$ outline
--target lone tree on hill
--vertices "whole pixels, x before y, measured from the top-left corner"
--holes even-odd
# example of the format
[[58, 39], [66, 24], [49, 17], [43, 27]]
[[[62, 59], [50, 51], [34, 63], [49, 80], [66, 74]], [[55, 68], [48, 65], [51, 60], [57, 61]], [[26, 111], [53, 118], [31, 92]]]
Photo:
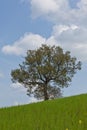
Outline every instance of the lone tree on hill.
[[69, 51], [63, 52], [63, 49], [58, 46], [54, 46], [42, 45], [41, 47], [36, 50], [28, 50], [26, 55], [25, 60], [22, 64], [21, 66], [19, 63], [19, 69], [12, 70], [11, 72], [12, 80], [14, 83], [18, 82], [22, 84], [23, 86], [27, 88], [27, 94], [30, 96], [32, 94], [38, 99], [42, 99], [47, 100], [54, 97], [55, 98], [59, 97], [62, 95], [61, 92], [61, 88], [70, 86], [69, 85], [69, 81], [70, 83], [72, 80], [72, 78], [77, 71], [81, 69], [81, 62], [79, 61], [77, 62], [76, 58], [71, 56]]

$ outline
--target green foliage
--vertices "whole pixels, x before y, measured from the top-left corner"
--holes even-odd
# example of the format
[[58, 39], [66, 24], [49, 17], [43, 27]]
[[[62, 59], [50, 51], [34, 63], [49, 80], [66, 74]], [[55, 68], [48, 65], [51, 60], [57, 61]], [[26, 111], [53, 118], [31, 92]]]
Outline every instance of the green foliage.
[[69, 86], [69, 84], [72, 80], [72, 78], [77, 71], [81, 69], [81, 64], [80, 60], [78, 63], [75, 57], [71, 57], [70, 53], [69, 51], [65, 52], [63, 52], [63, 49], [58, 46], [52, 46], [42, 45], [39, 49], [35, 50], [28, 50], [26, 55], [25, 60], [22, 64], [23, 65], [19, 65], [19, 69], [13, 70], [12, 70], [11, 74], [13, 83], [14, 82], [18, 82], [24, 85], [27, 89], [28, 95], [33, 94], [34, 94], [35, 97], [38, 98], [46, 100], [48, 100], [52, 94], [54, 97], [54, 98], [62, 96], [60, 88], [67, 87]]
[[44, 102], [30, 104], [28, 105], [13, 107], [0, 109], [0, 130], [87, 130], [87, 94], [82, 95], [76, 96], [71, 97], [58, 99]]

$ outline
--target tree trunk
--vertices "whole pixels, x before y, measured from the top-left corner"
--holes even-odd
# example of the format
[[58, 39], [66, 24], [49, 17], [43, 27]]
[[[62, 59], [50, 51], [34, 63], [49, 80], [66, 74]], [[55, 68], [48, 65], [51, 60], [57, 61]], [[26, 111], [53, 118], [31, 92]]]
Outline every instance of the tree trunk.
[[47, 84], [45, 84], [44, 87], [44, 99], [45, 101], [50, 99], [49, 98], [47, 91]]

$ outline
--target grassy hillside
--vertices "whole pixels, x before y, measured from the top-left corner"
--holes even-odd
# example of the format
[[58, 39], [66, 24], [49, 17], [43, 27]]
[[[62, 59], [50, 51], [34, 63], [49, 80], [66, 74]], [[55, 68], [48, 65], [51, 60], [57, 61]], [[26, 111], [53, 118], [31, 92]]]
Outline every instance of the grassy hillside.
[[87, 130], [87, 94], [85, 94], [83, 95], [75, 96], [71, 97], [54, 100], [37, 103], [21, 106], [6, 108], [0, 109], [0, 130]]

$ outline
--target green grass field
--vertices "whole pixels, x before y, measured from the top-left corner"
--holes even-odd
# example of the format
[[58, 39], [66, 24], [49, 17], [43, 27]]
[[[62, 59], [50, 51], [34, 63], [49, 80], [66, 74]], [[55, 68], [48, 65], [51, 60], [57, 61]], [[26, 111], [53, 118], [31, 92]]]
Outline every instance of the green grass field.
[[12, 107], [8, 108], [4, 108], [0, 109], [0, 130], [87, 130], [87, 94], [82, 94], [84, 95], [75, 96], [53, 100], [43, 102], [35, 103], [27, 105]]

